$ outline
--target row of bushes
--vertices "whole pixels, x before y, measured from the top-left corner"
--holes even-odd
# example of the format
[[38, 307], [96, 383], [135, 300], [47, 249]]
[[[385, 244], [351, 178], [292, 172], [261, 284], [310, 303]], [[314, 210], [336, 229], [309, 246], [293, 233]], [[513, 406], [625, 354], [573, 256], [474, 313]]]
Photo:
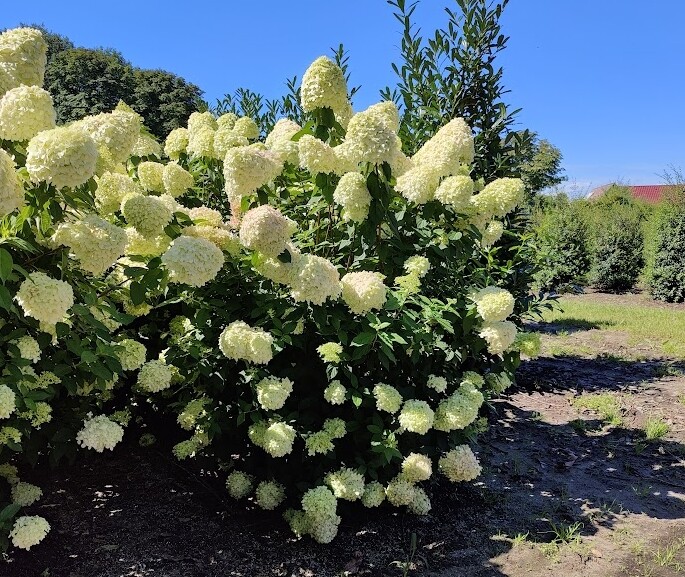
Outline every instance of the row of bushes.
[[671, 302], [682, 302], [685, 298], [684, 252], [685, 244], [685, 209], [675, 195], [655, 207], [633, 199], [627, 189], [615, 185], [597, 200], [570, 200], [563, 195], [542, 199], [534, 210], [532, 225], [539, 248], [539, 269], [535, 278], [539, 289], [560, 291], [573, 290], [590, 284], [601, 291], [619, 292], [633, 289], [638, 284], [647, 287], [655, 298]]

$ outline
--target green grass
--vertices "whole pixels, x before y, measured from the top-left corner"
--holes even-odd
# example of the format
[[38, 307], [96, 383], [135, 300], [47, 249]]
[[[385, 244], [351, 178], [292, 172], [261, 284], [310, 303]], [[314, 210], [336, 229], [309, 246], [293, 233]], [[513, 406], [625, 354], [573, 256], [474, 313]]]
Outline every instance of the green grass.
[[556, 323], [566, 330], [588, 330], [592, 328], [621, 331], [642, 342], [648, 340], [660, 347], [661, 352], [677, 358], [685, 359], [685, 343], [681, 337], [685, 331], [685, 310], [665, 309], [650, 306], [613, 304], [593, 301], [590, 295], [586, 297], [561, 298], [559, 303], [563, 310], [548, 311], [544, 316], [544, 320]]
[[670, 426], [666, 422], [659, 418], [653, 417], [649, 417], [645, 423], [644, 430], [645, 436], [647, 440], [657, 440], [665, 436], [670, 430]]
[[593, 411], [599, 414], [606, 423], [612, 426], [619, 426], [622, 424], [621, 407], [616, 397], [608, 393], [603, 393], [599, 394], [583, 394], [573, 399], [572, 403], [574, 407], [581, 409], [585, 409]]

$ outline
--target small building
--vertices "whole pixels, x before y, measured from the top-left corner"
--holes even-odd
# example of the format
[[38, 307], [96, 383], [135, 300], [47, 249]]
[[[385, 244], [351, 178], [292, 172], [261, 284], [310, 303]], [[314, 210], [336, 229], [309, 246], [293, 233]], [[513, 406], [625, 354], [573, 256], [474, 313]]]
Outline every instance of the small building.
[[665, 198], [670, 185], [623, 185], [611, 183], [596, 188], [589, 192], [586, 198], [591, 201], [600, 197], [612, 187], [616, 186], [629, 191], [634, 199], [651, 204], [657, 204]]

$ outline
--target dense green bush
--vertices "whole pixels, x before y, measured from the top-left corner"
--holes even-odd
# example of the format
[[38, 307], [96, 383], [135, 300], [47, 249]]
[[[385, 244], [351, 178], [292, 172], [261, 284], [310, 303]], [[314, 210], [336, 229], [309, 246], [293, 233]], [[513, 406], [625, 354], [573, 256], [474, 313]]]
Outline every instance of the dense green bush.
[[667, 202], [662, 204], [654, 213], [648, 225], [647, 270], [646, 279], [653, 297], [657, 299], [669, 302], [685, 302], [685, 205]]
[[644, 238], [643, 227], [650, 209], [643, 203], [635, 201], [627, 188], [615, 184], [598, 199], [590, 203], [585, 212], [590, 228], [592, 240], [592, 262], [590, 276], [590, 281], [597, 289], [605, 291], [625, 291], [634, 287], [643, 269], [644, 263]]
[[252, 118], [196, 112], [161, 145], [147, 135], [141, 117], [121, 102], [114, 110], [56, 128], [53, 102], [42, 85], [46, 46], [37, 30], [17, 29], [0, 35], [4, 95], [0, 101], [0, 343], [0, 478], [0, 504], [0, 546], [32, 547], [50, 528], [41, 517], [16, 514], [40, 498], [40, 489], [21, 482], [15, 464], [76, 455], [79, 450], [111, 450], [136, 423], [146, 423], [161, 439], [183, 439], [172, 448], [179, 460], [203, 455], [228, 474], [227, 489], [235, 499], [251, 496], [264, 510], [290, 504], [285, 516], [294, 531], [328, 543], [338, 530], [337, 499], [377, 506], [384, 500], [423, 515], [430, 509], [427, 484], [435, 466], [453, 482], [473, 480], [481, 469], [468, 444], [486, 424], [477, 418], [481, 404], [510, 384], [522, 352], [534, 355], [537, 341], [516, 328], [532, 304], [528, 292], [530, 245], [520, 236], [515, 207], [523, 200], [523, 182], [511, 177], [473, 181], [474, 136], [462, 118], [451, 119], [408, 157], [401, 150], [399, 110], [388, 101], [354, 114], [342, 69], [325, 57], [316, 60], [304, 76], [300, 92], [302, 125], [281, 118], [262, 142], [262, 128]]
[[590, 275], [591, 283], [598, 289], [604, 291], [624, 291], [633, 288], [639, 277], [644, 264], [643, 253], [643, 237], [641, 221], [635, 214], [633, 210], [616, 206], [613, 210], [602, 213], [602, 226], [597, 228], [593, 237], [592, 267]]
[[535, 275], [535, 280], [540, 289], [548, 291], [558, 291], [575, 290], [586, 284], [591, 262], [590, 233], [585, 213], [585, 205], [580, 202], [569, 202], [564, 197], [548, 203], [536, 215], [533, 226], [537, 248], [538, 270]]

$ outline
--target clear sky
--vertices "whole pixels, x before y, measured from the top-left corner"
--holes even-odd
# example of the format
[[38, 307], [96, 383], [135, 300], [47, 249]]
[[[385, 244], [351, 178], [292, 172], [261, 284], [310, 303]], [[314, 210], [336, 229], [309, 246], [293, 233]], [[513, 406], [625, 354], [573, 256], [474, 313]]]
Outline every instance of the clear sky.
[[[521, 111], [520, 128], [530, 127], [562, 150], [569, 188], [578, 193], [613, 180], [637, 185], [662, 182], [658, 175], [670, 165], [685, 168], [685, 0], [511, 0], [502, 18], [503, 30], [511, 39], [499, 63], [504, 67], [504, 85], [509, 89], [506, 102]], [[358, 110], [378, 100], [378, 90], [396, 81], [390, 65], [397, 58], [401, 29], [385, 0], [206, 0], [202, 2], [119, 0], [115, 2], [34, 0], [28, 2], [4, 1], [0, 15], [0, 29], [22, 23], [39, 23], [70, 38], [78, 46], [115, 48], [137, 67], [168, 69], [201, 87], [209, 103], [242, 85], [275, 98], [283, 92], [285, 79], [303, 73], [312, 60], [342, 42], [349, 51], [353, 84], [363, 86], [354, 103]], [[428, 33], [445, 22], [444, 6], [456, 7], [454, 0], [421, 0], [415, 21]]]

